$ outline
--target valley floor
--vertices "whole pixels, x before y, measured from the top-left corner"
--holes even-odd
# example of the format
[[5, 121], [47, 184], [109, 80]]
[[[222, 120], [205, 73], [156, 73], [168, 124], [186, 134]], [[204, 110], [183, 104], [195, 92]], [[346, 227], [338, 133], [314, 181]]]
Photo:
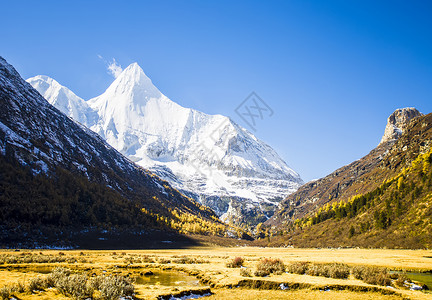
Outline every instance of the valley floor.
[[[164, 295], [188, 295], [192, 290], [194, 294], [213, 294], [202, 299], [370, 299], [432, 299], [432, 294], [428, 291], [412, 291], [407, 288], [372, 285], [356, 279], [351, 275], [346, 279], [336, 279], [317, 276], [290, 274], [285, 272], [279, 275], [273, 274], [266, 277], [255, 277], [254, 272], [259, 261], [263, 258], [280, 258], [286, 266], [293, 262], [330, 263], [344, 263], [351, 267], [357, 265], [386, 267], [391, 270], [397, 271], [430, 272], [432, 268], [432, 250], [328, 249], [258, 248], [254, 247], [204, 247], [178, 250], [143, 250], [107, 251], [73, 250], [69, 251], [47, 250], [0, 250], [0, 287], [10, 287], [18, 283], [25, 285], [35, 277], [43, 277], [57, 267], [66, 267], [74, 273], [85, 274], [90, 277], [105, 274], [118, 274], [134, 278], [135, 299], [156, 299]], [[69, 299], [54, 288], [45, 288], [41, 290], [12, 292], [16, 299]], [[244, 259], [243, 268], [227, 268], [226, 263], [239, 256]], [[246, 276], [243, 270], [250, 271], [251, 277]]]

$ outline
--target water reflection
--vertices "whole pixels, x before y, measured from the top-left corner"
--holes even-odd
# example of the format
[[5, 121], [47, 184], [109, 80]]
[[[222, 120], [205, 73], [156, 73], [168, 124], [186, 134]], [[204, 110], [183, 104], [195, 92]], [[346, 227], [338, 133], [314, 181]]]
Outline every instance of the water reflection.
[[176, 271], [156, 271], [153, 273], [148, 275], [144, 275], [135, 277], [135, 284], [146, 285], [151, 285], [174, 286], [202, 286], [198, 279], [185, 273]]
[[426, 285], [429, 289], [430, 290], [432, 290], [432, 273], [421, 273], [407, 272], [406, 274], [409, 279], [419, 282]]
[[411, 280], [418, 282], [427, 286], [429, 290], [432, 290], [432, 273], [430, 272], [421, 273], [411, 272], [404, 272], [406, 273], [399, 271], [390, 271], [390, 273], [403, 274], [403, 273]]

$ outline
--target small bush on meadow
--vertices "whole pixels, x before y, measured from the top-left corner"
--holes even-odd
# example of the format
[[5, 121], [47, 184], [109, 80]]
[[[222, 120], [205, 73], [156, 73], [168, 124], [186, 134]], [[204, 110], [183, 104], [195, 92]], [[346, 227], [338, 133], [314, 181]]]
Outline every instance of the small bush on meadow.
[[365, 282], [369, 284], [385, 286], [387, 286], [391, 284], [391, 277], [386, 268], [374, 267], [365, 267], [361, 279]]
[[120, 276], [102, 276], [99, 286], [100, 294], [101, 294], [100, 298], [104, 300], [112, 300], [117, 299], [121, 296], [131, 296], [134, 292], [134, 287], [130, 279], [126, 277]]
[[293, 262], [287, 266], [287, 272], [295, 274], [301, 274], [299, 275], [306, 274], [312, 276], [321, 276], [331, 278], [345, 279], [349, 277], [350, 273], [350, 269], [347, 265], [339, 263], [316, 264], [307, 262]]
[[18, 259], [14, 256], [10, 256], [12, 257], [6, 257], [5, 262], [8, 264], [12, 264], [19, 263]]
[[352, 275], [357, 279], [362, 280], [365, 272], [366, 271], [366, 267], [364, 266], [355, 266], [351, 268], [352, 272]]
[[11, 289], [12, 292], [21, 293], [25, 292], [25, 286], [23, 282], [18, 282], [14, 284]]
[[241, 267], [244, 263], [244, 259], [241, 257], [235, 257], [235, 258], [228, 262], [227, 262], [226, 266], [229, 268], [237, 268]]
[[141, 260], [143, 264], [144, 263], [155, 263], [155, 260], [147, 255], [144, 255]]
[[167, 264], [171, 263], [171, 260], [170, 259], [160, 258], [158, 259], [158, 263], [163, 264]]
[[134, 286], [129, 278], [121, 276], [106, 276], [104, 275], [90, 278], [86, 275], [80, 274], [71, 274], [70, 269], [60, 268], [56, 268], [46, 277], [46, 287], [55, 287], [60, 293], [78, 300], [92, 298], [95, 291], [98, 291], [99, 297], [96, 299], [105, 300], [109, 300], [118, 299], [122, 296], [131, 296], [134, 292]]
[[252, 277], [252, 276], [251, 272], [247, 269], [245, 268], [241, 268], [240, 271], [240, 275], [244, 277]]
[[79, 300], [84, 299], [91, 298], [93, 294], [94, 291], [88, 283], [87, 285], [87, 279], [88, 279], [86, 275], [73, 274], [68, 277], [66, 282], [61, 282], [63, 283], [62, 287], [65, 295], [68, 295], [75, 299]]
[[340, 263], [333, 263], [328, 265], [328, 277], [338, 279], [346, 279], [349, 277], [350, 273], [350, 269], [348, 266], [348, 265]]
[[193, 264], [194, 259], [186, 256], [181, 256], [181, 257], [173, 259], [172, 262], [172, 263], [181, 264]]
[[24, 253], [19, 254], [21, 255], [9, 254], [0, 255], [0, 264], [8, 264], [31, 263], [47, 263], [64, 262], [68, 259], [67, 258], [66, 256], [57, 255], [57, 256], [40, 254]]
[[56, 268], [48, 275], [46, 279], [47, 287], [58, 287], [56, 286], [61, 284], [60, 283], [66, 280], [67, 280], [67, 278], [71, 273], [72, 272], [68, 269], [60, 267]]
[[330, 277], [331, 264], [310, 264], [306, 273], [308, 275], [315, 276]]
[[397, 280], [395, 281], [395, 285], [401, 287], [405, 287], [405, 282], [410, 282], [410, 280], [405, 273], [401, 273], [403, 274], [397, 274], [398, 276], [397, 275]]
[[0, 296], [2, 300], [9, 300], [11, 296], [11, 290], [8, 286], [4, 285], [1, 289], [0, 287]]
[[254, 274], [261, 277], [267, 276], [273, 273], [277, 274], [278, 275], [282, 274], [285, 270], [285, 266], [283, 262], [279, 259], [274, 259], [264, 258], [258, 263], [257, 268], [257, 269]]
[[37, 277], [31, 278], [29, 281], [28, 287], [28, 291], [31, 293], [35, 291], [44, 291], [45, 288], [47, 288], [47, 281], [43, 278], [39, 276]]
[[[312, 276], [322, 276], [323, 272], [322, 271], [322, 267], [318, 264], [309, 264], [307, 268], [305, 274]], [[298, 272], [297, 274], [299, 274]]]
[[96, 291], [97, 290], [99, 290], [103, 280], [105, 276], [95, 276], [97, 277], [93, 277], [89, 278], [88, 283], [90, 287], [91, 288]]
[[290, 263], [287, 267], [287, 272], [295, 274], [301, 274], [299, 275], [305, 274], [308, 269], [309, 265], [309, 263], [307, 262], [292, 262], [294, 263]]
[[174, 259], [173, 258], [171, 262], [173, 263], [180, 264], [198, 264], [207, 263], [210, 261], [196, 258], [193, 258], [185, 256], [181, 256], [179, 257]]

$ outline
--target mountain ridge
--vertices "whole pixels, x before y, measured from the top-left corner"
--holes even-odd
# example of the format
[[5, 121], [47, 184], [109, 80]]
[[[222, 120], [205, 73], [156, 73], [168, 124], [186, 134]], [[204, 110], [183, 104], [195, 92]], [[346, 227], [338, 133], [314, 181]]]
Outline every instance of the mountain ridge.
[[[97, 239], [107, 231], [118, 237], [119, 231], [136, 237], [134, 247], [148, 247], [161, 238], [148, 234], [155, 230], [162, 230], [160, 237], [170, 235], [176, 239], [188, 240], [178, 232], [188, 232], [191, 225], [200, 224], [197, 228], [203, 232], [225, 235], [227, 227], [219, 222], [215, 214], [209, 209], [180, 193], [156, 175], [136, 165], [121, 154], [90, 129], [72, 120], [46, 101], [32, 86], [23, 80], [13, 67], [0, 57], [0, 163], [2, 167], [0, 171], [0, 198], [2, 205], [0, 209], [0, 243], [5, 246], [10, 246], [12, 242], [22, 246], [37, 245], [54, 232], [57, 234], [50, 241], [60, 240], [73, 246], [72, 238], [79, 246], [80, 240], [75, 237], [88, 235], [90, 231], [96, 235], [89, 245], [95, 248], [106, 242]], [[185, 228], [185, 217], [191, 219]]]
[[[290, 218], [301, 218], [315, 210], [315, 207], [321, 206], [336, 198], [340, 198], [342, 194], [346, 194], [345, 198], [352, 196], [359, 191], [365, 191], [375, 187], [379, 182], [373, 182], [367, 178], [370, 171], [378, 167], [382, 161], [388, 155], [389, 151], [406, 128], [411, 120], [422, 115], [419, 111], [414, 108], [396, 109], [389, 117], [384, 134], [381, 141], [377, 147], [373, 149], [365, 156], [347, 165], [341, 167], [323, 178], [312, 181], [305, 184], [297, 191], [289, 196], [281, 202], [281, 209], [275, 214], [275, 218], [279, 218], [284, 214]], [[401, 128], [395, 129], [396, 133], [393, 133], [393, 127], [396, 125], [395, 116], [399, 116], [400, 121], [397, 123]], [[357, 180], [361, 180], [362, 184], [354, 187]], [[269, 224], [276, 221], [270, 220]]]
[[[432, 194], [432, 170], [430, 166], [432, 159], [432, 114], [420, 115], [417, 110], [410, 108], [404, 111], [415, 112], [406, 114], [405, 122], [396, 136], [381, 143], [366, 156], [346, 166], [340, 168], [324, 178], [305, 184], [296, 192], [288, 196], [281, 204], [281, 208], [266, 224], [283, 235], [275, 239], [274, 243], [288, 243], [300, 247], [376, 247], [403, 248], [429, 248], [432, 235], [432, 208], [428, 208]], [[394, 118], [390, 117], [387, 124], [394, 125]], [[395, 113], [399, 115], [402, 110], [398, 109]]]
[[[115, 148], [143, 167], [150, 169], [181, 191], [213, 209], [226, 220], [237, 220], [242, 218], [240, 210], [232, 207], [240, 207], [242, 211], [252, 213], [251, 206], [260, 211], [256, 217], [263, 221], [275, 208], [280, 197], [296, 190], [303, 182], [298, 174], [286, 165], [273, 149], [227, 117], [220, 115], [210, 115], [191, 109], [182, 107], [165, 96], [156, 88], [138, 65], [134, 63], [127, 67], [101, 95], [85, 102], [92, 111], [96, 111], [99, 117], [96, 122], [90, 123], [84, 118], [77, 120], [96, 132]], [[55, 96], [41, 92], [50, 103], [55, 103]], [[27, 80], [37, 88], [37, 83], [34, 77]]]

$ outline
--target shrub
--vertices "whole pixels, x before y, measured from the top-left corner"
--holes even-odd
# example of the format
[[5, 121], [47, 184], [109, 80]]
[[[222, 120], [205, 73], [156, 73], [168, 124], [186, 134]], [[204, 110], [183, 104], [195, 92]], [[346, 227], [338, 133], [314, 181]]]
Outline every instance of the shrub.
[[0, 289], [0, 296], [2, 300], [9, 300], [11, 295], [11, 289], [7, 286], [6, 285], [4, 286]]
[[11, 289], [12, 292], [22, 293], [25, 292], [25, 286], [23, 282], [19, 282], [15, 283]]
[[62, 268], [56, 268], [48, 277], [48, 281], [62, 293], [75, 299], [84, 299], [91, 298], [95, 290], [100, 291], [100, 300], [106, 300], [117, 299], [122, 296], [131, 296], [134, 292], [134, 286], [129, 278], [121, 276], [99, 276], [89, 279], [87, 275], [71, 274], [70, 270]]
[[183, 256], [172, 260], [173, 263], [180, 264], [192, 264], [194, 263], [194, 259], [191, 258], [186, 256]]
[[366, 270], [364, 271], [362, 280], [367, 283], [370, 284], [378, 285], [387, 286], [391, 284], [391, 280], [390, 275], [387, 270], [386, 268], [373, 267], [369, 267], [364, 269]]
[[255, 272], [255, 276], [259, 276], [262, 277], [270, 275], [272, 273], [278, 274], [282, 274], [285, 270], [285, 266], [281, 260], [279, 259], [272, 259], [264, 258], [259, 262], [257, 266], [257, 270]]
[[322, 269], [321, 265], [316, 264], [312, 264], [310, 265], [309, 265], [306, 271], [306, 274], [312, 276], [322, 276]]
[[358, 279], [362, 280], [367, 283], [370, 284], [378, 285], [387, 286], [391, 284], [391, 276], [386, 268], [374, 267], [360, 266], [356, 266], [352, 268], [352, 273], [355, 278]]
[[307, 262], [292, 262], [294, 263], [290, 263], [287, 268], [287, 272], [295, 274], [305, 274], [308, 269], [309, 265], [309, 263]]
[[124, 262], [127, 264], [139, 263], [140, 261], [136, 259], [135, 259], [132, 257], [126, 257], [125, 259], [124, 257]]
[[67, 280], [67, 278], [71, 273], [72, 272], [68, 269], [60, 267], [56, 268], [47, 276], [46, 281], [47, 287], [56, 287], [62, 282], [66, 280]]
[[401, 273], [403, 274], [398, 274], [397, 279], [395, 282], [396, 285], [400, 287], [405, 287], [405, 282], [410, 282], [410, 280], [405, 273]]
[[154, 259], [148, 256], [148, 255], [144, 255], [146, 256], [143, 256], [141, 261], [144, 263], [155, 263]]
[[[347, 265], [339, 263], [318, 264], [296, 263], [298, 264], [291, 267], [292, 273], [303, 274], [304, 270], [307, 275], [328, 277], [329, 278], [344, 279], [348, 278], [350, 274], [350, 269]], [[290, 271], [290, 267], [288, 267], [289, 273]]]
[[350, 269], [346, 264], [338, 263], [334, 263], [327, 265], [327, 277], [338, 279], [346, 279], [349, 277], [350, 273]]
[[167, 264], [171, 263], [171, 260], [163, 258], [159, 258], [158, 261], [160, 264]]
[[56, 268], [47, 276], [46, 281], [46, 287], [54, 287], [61, 293], [67, 296], [69, 296], [75, 299], [84, 299], [91, 298], [93, 294], [94, 290], [93, 286], [89, 284], [87, 275], [83, 275], [75, 274], [71, 275], [71, 271], [69, 269], [61, 268]]
[[44, 290], [47, 286], [47, 281], [46, 279], [39, 276], [37, 277], [31, 278], [29, 281], [28, 290], [29, 292], [38, 291], [44, 291]]
[[78, 300], [85, 299], [92, 297], [94, 291], [91, 287], [91, 286], [87, 284], [87, 277], [88, 276], [84, 275], [75, 274], [68, 277], [66, 282], [62, 282], [63, 284], [63, 288], [66, 292], [65, 294], [70, 296], [73, 298]]
[[101, 299], [106, 300], [112, 300], [117, 299], [121, 296], [131, 296], [134, 292], [134, 287], [130, 279], [126, 277], [120, 276], [98, 276], [102, 277], [99, 288], [101, 295]]
[[306, 273], [307, 275], [316, 276], [330, 277], [331, 264], [310, 264]]
[[197, 258], [193, 258], [185, 256], [173, 256], [174, 259], [171, 261], [172, 263], [181, 264], [195, 264], [210, 263], [208, 262], [210, 261]]
[[251, 273], [248, 269], [244, 268], [241, 268], [240, 271], [240, 275], [244, 277], [252, 277]]
[[89, 279], [88, 283], [91, 289], [92, 288], [94, 290], [100, 290], [100, 287], [105, 276], [97, 276]]
[[226, 265], [228, 268], [238, 268], [242, 266], [244, 262], [244, 259], [241, 257], [235, 257], [235, 258], [228, 262]]
[[0, 264], [4, 264], [5, 263], [9, 264], [30, 263], [48, 263], [61, 262], [65, 262], [67, 259], [65, 255], [59, 255], [55, 256], [49, 255], [44, 255], [43, 253], [37, 254], [25, 253], [21, 253], [19, 256], [10, 254], [8, 255], [1, 255], [0, 258]]
[[270, 272], [267, 270], [261, 269], [257, 269], [254, 273], [254, 275], [260, 277], [264, 277], [270, 275]]
[[12, 256], [11, 257], [7, 257], [5, 261], [6, 261], [7, 264], [13, 264], [18, 263], [18, 261], [16, 257]]
[[357, 279], [362, 280], [366, 269], [366, 267], [362, 266], [355, 266], [353, 267], [352, 268], [352, 272], [353, 276]]

